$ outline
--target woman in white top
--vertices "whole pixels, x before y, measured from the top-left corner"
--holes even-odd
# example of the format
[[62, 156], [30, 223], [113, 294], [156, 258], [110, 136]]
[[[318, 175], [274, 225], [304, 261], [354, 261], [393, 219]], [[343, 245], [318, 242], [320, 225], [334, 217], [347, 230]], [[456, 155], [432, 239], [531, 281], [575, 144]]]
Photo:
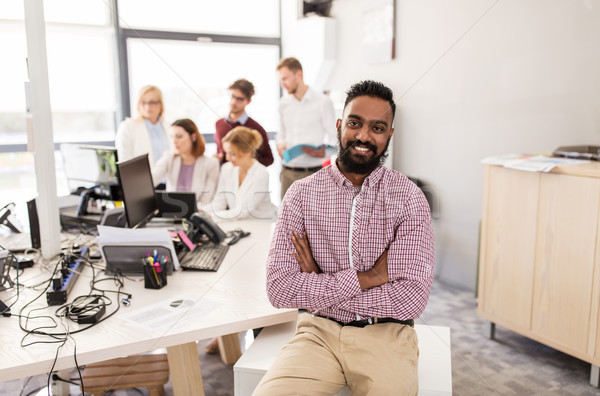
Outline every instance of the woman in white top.
[[198, 206], [208, 204], [213, 198], [217, 185], [219, 173], [219, 162], [216, 158], [205, 156], [205, 141], [194, 122], [189, 119], [182, 119], [174, 122], [170, 128], [173, 150], [164, 154], [152, 169], [152, 176], [155, 184], [160, 182], [166, 176], [166, 191], [195, 192]]
[[[264, 165], [255, 160], [256, 151], [262, 146], [262, 136], [258, 131], [242, 126], [238, 126], [227, 133], [225, 137], [221, 140], [224, 153], [228, 162], [222, 165], [219, 177], [217, 192], [212, 203], [202, 208], [207, 212], [217, 221], [225, 219], [229, 220], [246, 218], [265, 219], [275, 219], [277, 210], [270, 199], [268, 171]], [[213, 354], [219, 352], [218, 340], [215, 338], [205, 346], [206, 353]]]
[[139, 92], [137, 106], [138, 116], [135, 118], [128, 118], [121, 122], [118, 128], [115, 140], [119, 160], [123, 161], [148, 153], [151, 166], [155, 164], [169, 148], [169, 143], [166, 125], [162, 117], [164, 110], [164, 106], [162, 94], [158, 87], [152, 85], [148, 85], [141, 88]]
[[222, 165], [220, 173], [217, 191], [211, 205], [203, 208], [216, 220], [252, 218], [261, 219], [273, 219], [276, 214], [276, 208], [270, 200], [269, 183], [269, 176], [266, 167], [255, 160], [255, 154], [262, 144], [262, 136], [258, 131], [243, 126], [239, 126], [229, 131], [222, 140], [223, 148], [228, 162]]

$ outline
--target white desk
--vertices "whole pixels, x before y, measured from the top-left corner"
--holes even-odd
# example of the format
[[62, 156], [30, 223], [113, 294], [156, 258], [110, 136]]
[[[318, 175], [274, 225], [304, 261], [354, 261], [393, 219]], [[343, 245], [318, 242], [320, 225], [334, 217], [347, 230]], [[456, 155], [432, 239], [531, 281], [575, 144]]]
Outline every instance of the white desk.
[[[159, 290], [144, 289], [143, 282], [126, 281], [123, 291], [133, 294], [130, 307], [122, 307], [117, 314], [93, 328], [73, 336], [76, 341], [78, 364], [83, 365], [129, 355], [148, 352], [160, 348], [167, 348], [173, 389], [176, 394], [204, 395], [197, 348], [194, 341], [297, 320], [297, 310], [273, 308], [266, 297], [265, 284], [265, 267], [271, 232], [271, 223], [260, 221], [241, 221], [221, 224], [224, 231], [239, 228], [252, 232], [251, 236], [242, 239], [230, 249], [219, 270], [215, 272], [178, 271], [168, 278], [168, 286]], [[58, 344], [40, 344], [24, 348], [19, 345], [24, 333], [18, 328], [17, 317], [0, 318], [0, 381], [48, 373], [52, 365]], [[180, 294], [196, 296], [198, 305], [204, 301], [217, 302], [219, 306], [198, 320], [192, 322], [183, 320], [166, 332], [149, 330], [133, 325], [125, 318], [130, 311], [171, 298]], [[74, 342], [70, 339], [60, 352], [54, 370], [74, 368], [73, 353]], [[89, 276], [80, 276], [68, 300], [89, 292]], [[27, 284], [47, 278], [49, 273], [42, 274], [34, 268], [26, 270], [20, 281]], [[28, 290], [24, 292], [11, 312], [18, 313], [19, 308], [37, 294]], [[1, 292], [0, 299], [6, 301], [11, 294]], [[37, 306], [42, 306], [46, 304], [44, 295]], [[50, 307], [47, 312], [54, 313], [56, 307]], [[77, 325], [71, 323], [71, 329], [76, 329]]]

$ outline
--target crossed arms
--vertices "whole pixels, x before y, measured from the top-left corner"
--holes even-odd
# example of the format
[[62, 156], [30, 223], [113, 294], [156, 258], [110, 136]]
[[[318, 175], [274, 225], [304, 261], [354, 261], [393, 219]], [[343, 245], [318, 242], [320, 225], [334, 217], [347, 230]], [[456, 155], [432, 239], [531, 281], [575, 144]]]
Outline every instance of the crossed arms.
[[419, 317], [426, 305], [433, 277], [434, 250], [432, 229], [428, 208], [408, 214], [408, 221], [398, 221], [392, 240], [380, 241], [381, 252], [370, 265], [362, 266], [360, 272], [347, 264], [341, 264], [344, 253], [348, 254], [347, 245], [340, 247], [333, 246], [335, 241], [327, 236], [311, 237], [311, 232], [306, 233], [305, 222], [298, 205], [287, 201], [289, 205], [282, 208], [275, 231], [269, 255], [267, 270], [267, 293], [274, 307], [301, 308], [339, 317], [353, 315], [387, 317], [406, 319]]
[[[362, 272], [357, 272], [357, 276], [360, 287], [363, 291], [367, 289], [388, 283], [389, 280], [387, 264], [387, 248], [376, 261], [373, 267], [369, 270]], [[305, 231], [301, 237], [295, 230], [291, 238], [296, 252], [292, 252], [300, 267], [301, 272], [308, 273], [320, 273], [321, 271], [315, 262], [311, 251], [306, 233]]]

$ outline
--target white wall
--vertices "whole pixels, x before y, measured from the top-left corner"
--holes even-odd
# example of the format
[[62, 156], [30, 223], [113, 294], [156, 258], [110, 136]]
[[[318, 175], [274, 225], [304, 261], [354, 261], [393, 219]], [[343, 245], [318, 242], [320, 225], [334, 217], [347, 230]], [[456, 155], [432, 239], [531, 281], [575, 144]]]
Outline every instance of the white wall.
[[397, 116], [393, 158], [394, 168], [425, 181], [440, 201], [434, 222], [437, 254], [436, 276], [443, 281], [468, 289], [475, 289], [477, 264], [478, 230], [481, 211], [483, 168], [479, 161], [486, 156], [515, 152], [549, 152], [561, 145], [600, 144], [600, 2], [589, 0], [506, 0], [500, 1], [452, 0], [396, 0], [396, 60], [372, 66], [362, 56], [361, 37], [363, 0], [338, 0], [333, 2], [332, 15], [337, 21], [337, 60], [328, 84], [333, 91], [344, 91], [354, 82], [365, 79], [378, 79], [394, 90], [399, 109]]

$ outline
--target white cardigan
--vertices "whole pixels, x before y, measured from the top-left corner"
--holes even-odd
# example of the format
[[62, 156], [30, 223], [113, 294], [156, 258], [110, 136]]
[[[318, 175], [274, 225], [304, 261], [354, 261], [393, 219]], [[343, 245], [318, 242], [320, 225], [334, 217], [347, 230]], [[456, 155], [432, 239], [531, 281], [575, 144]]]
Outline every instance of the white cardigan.
[[[115, 139], [115, 145], [117, 149], [118, 157], [119, 161], [125, 161], [143, 154], [149, 153], [149, 162], [151, 166], [154, 164], [153, 151], [149, 133], [145, 124], [144, 119], [139, 119], [127, 118], [119, 124]], [[164, 131], [169, 130], [162, 118], [158, 121], [162, 124]]]
[[218, 185], [217, 192], [213, 201], [210, 205], [206, 205], [202, 209], [208, 212], [216, 220], [228, 220], [248, 218], [265, 219], [274, 219], [276, 216], [277, 209], [270, 199], [269, 182], [269, 175], [267, 169], [256, 160], [253, 165], [249, 168], [246, 176], [240, 186], [239, 183], [239, 167], [235, 167], [229, 162], [222, 165]]
[[[197, 158], [194, 167], [192, 180], [191, 191], [195, 193], [198, 206], [210, 203], [215, 193], [219, 175], [219, 162], [216, 158], [203, 155]], [[181, 157], [170, 151], [163, 155], [163, 156], [152, 169], [152, 175], [155, 185], [159, 183], [167, 174], [166, 185], [166, 191], [176, 191], [179, 174], [181, 166]]]

